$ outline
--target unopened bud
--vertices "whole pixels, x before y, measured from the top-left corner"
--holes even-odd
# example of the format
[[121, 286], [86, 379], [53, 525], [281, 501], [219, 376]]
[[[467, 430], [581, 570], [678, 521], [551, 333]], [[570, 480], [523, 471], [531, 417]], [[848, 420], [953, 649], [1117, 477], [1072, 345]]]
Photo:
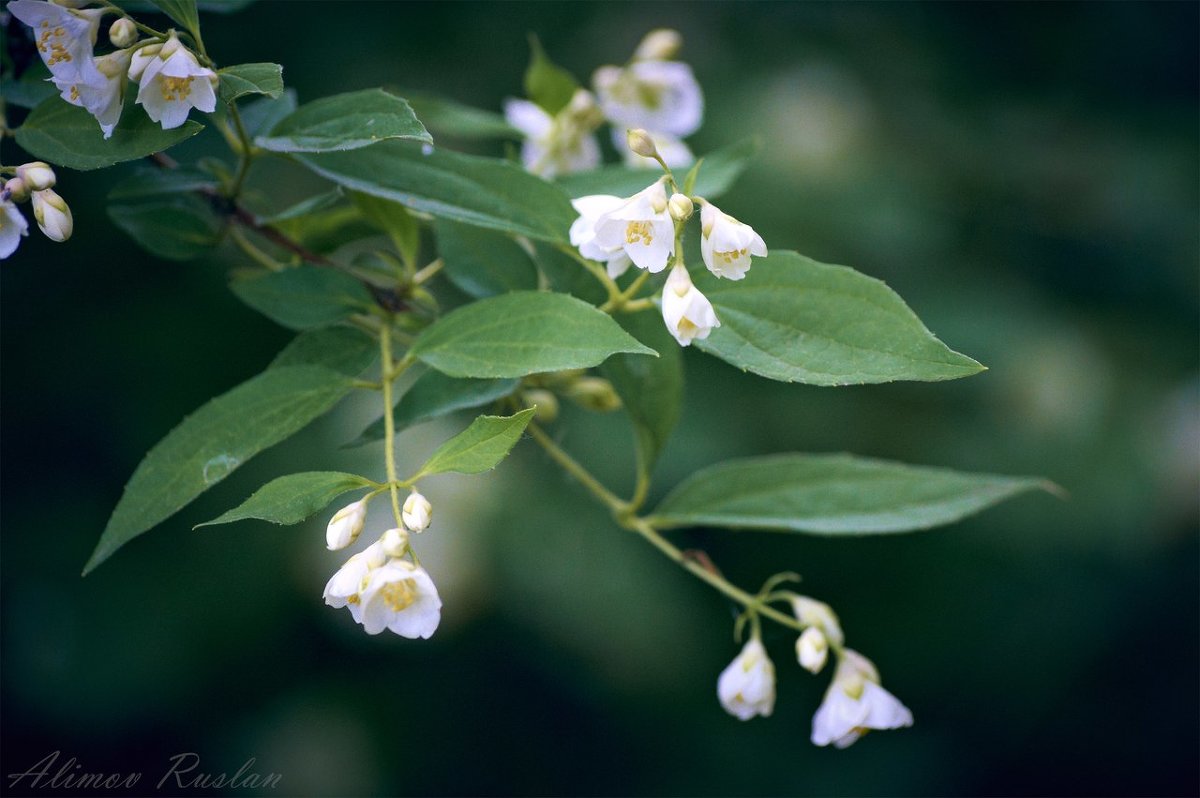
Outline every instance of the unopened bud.
[[383, 535], [380, 542], [383, 552], [389, 557], [394, 558], [398, 558], [403, 556], [407, 550], [409, 537], [407, 530], [400, 528], [393, 528], [386, 531]]
[[653, 140], [645, 130], [640, 128], [635, 128], [627, 130], [627, 145], [632, 152], [647, 158], [657, 158], [658, 154]]
[[181, 49], [186, 49], [179, 39], [175, 31], [171, 29], [167, 42], [164, 43], [158, 55], [161, 59], [165, 60], [169, 58]]
[[806, 596], [795, 595], [792, 599], [793, 611], [797, 620], [805, 627], [817, 627], [835, 645], [841, 646], [844, 641], [844, 636], [837, 617], [829, 605]]
[[429, 501], [422, 495], [414, 490], [405, 501], [402, 508], [402, 519], [406, 527], [413, 532], [419, 533], [430, 525], [432, 513], [432, 507]]
[[674, 193], [670, 198], [668, 204], [670, 214], [674, 220], [681, 222], [686, 221], [693, 213], [694, 207], [692, 201], [686, 196], [679, 193]]
[[656, 29], [646, 35], [636, 49], [633, 58], [635, 60], [669, 60], [678, 53], [682, 45], [682, 37], [679, 32], [672, 29]]
[[109, 29], [108, 34], [110, 41], [115, 47], [123, 49], [129, 47], [137, 41], [138, 34], [136, 26], [133, 21], [126, 17], [122, 17], [113, 22]]
[[33, 191], [32, 200], [34, 216], [41, 231], [50, 239], [57, 242], [62, 242], [68, 239], [73, 231], [73, 220], [71, 212], [65, 201], [52, 189], [48, 189], [40, 191]]
[[53, 187], [56, 183], [56, 175], [50, 166], [43, 162], [37, 161], [20, 165], [16, 169], [16, 175], [24, 181], [28, 190], [33, 191], [42, 191]]
[[524, 392], [524, 400], [527, 405], [536, 406], [535, 415], [536, 420], [543, 423], [552, 423], [558, 418], [559, 410], [559, 404], [556, 396], [550, 391], [542, 389], [533, 389]]
[[807, 670], [815, 674], [823, 668], [828, 656], [828, 642], [822, 631], [817, 626], [811, 626], [802, 633], [797, 640], [796, 645], [798, 663]]
[[582, 377], [566, 389], [566, 396], [586, 409], [604, 413], [616, 411], [622, 407], [622, 401], [609, 381], [598, 377]]
[[30, 191], [26, 182], [21, 177], [14, 177], [5, 182], [3, 189], [5, 195], [5, 199], [18, 203], [27, 201], [29, 199]]
[[132, 55], [129, 67], [127, 72], [129, 79], [135, 82], [140, 82], [142, 76], [147, 66], [158, 56], [162, 49], [162, 44], [153, 44], [138, 48]]
[[367, 499], [364, 498], [341, 509], [331, 519], [327, 527], [327, 546], [329, 550], [340, 550], [350, 545], [357, 539], [363, 528], [367, 510]]

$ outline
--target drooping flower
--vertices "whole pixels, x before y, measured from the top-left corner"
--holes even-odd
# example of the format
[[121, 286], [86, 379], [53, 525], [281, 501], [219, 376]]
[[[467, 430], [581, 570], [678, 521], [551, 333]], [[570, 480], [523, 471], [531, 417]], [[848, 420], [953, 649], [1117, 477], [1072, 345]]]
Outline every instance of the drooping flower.
[[84, 108], [96, 118], [106, 139], [110, 137], [121, 116], [127, 82], [126, 78], [133, 54], [131, 49], [117, 51], [95, 59], [92, 68], [85, 70], [83, 74], [68, 80], [53, 78], [53, 82], [60, 92], [63, 99], [70, 103]]
[[625, 67], [603, 66], [594, 73], [593, 85], [603, 116], [619, 128], [642, 128], [656, 135], [664, 134], [676, 137], [686, 137], [699, 129], [703, 115], [703, 96], [690, 67], [682, 62], [655, 60], [640, 60]]
[[[696, 159], [687, 145], [677, 137], [662, 133], [648, 133], [659, 155], [667, 166], [673, 169], [691, 166]], [[626, 137], [619, 129], [613, 129], [613, 145], [623, 154], [625, 165], [637, 168], [658, 169], [660, 164], [652, 158], [643, 156], [624, 146]]]
[[704, 339], [708, 337], [712, 329], [721, 325], [710, 302], [695, 286], [684, 266], [676, 265], [672, 270], [663, 289], [661, 305], [663, 318], [668, 330], [681, 346], [688, 346], [694, 338]]
[[701, 248], [702, 257], [708, 269], [717, 276], [733, 280], [743, 279], [751, 265], [751, 255], [764, 257], [768, 254], [765, 242], [751, 227], [724, 213], [707, 201], [701, 201], [701, 223], [702, 227]]
[[32, 195], [32, 206], [35, 219], [42, 233], [53, 241], [61, 243], [69, 238], [73, 231], [73, 219], [69, 206], [53, 189], [46, 189], [41, 191], [34, 191]]
[[331, 578], [325, 587], [323, 596], [326, 604], [335, 608], [348, 607], [355, 621], [362, 623], [362, 611], [361, 592], [366, 585], [368, 576], [373, 570], [383, 565], [388, 559], [383, 549], [382, 543], [377, 541], [367, 548], [351, 557]]
[[99, 24], [104, 11], [100, 9], [74, 9], [41, 0], [15, 0], [7, 5], [14, 16], [32, 28], [39, 54], [55, 79], [74, 80], [86, 74], [93, 65], [93, 48], [97, 39]]
[[429, 638], [439, 626], [442, 603], [432, 580], [424, 569], [405, 560], [394, 558], [370, 572], [361, 594], [361, 621], [366, 632], [373, 635], [388, 629], [406, 638]]
[[186, 120], [191, 107], [209, 113], [215, 111], [216, 99], [214, 87], [218, 77], [212, 70], [201, 66], [193, 53], [181, 44], [173, 31], [168, 41], [142, 72], [137, 100], [145, 108], [147, 115], [165, 129], [180, 127]]
[[15, 204], [7, 200], [0, 200], [0, 259], [6, 259], [16, 251], [22, 237], [28, 235], [28, 223]]
[[572, 224], [569, 231], [571, 244], [577, 247], [583, 256], [592, 260], [605, 263], [608, 275], [615, 279], [625, 272], [632, 262], [621, 246], [609, 248], [601, 247], [595, 240], [595, 226], [600, 217], [622, 205], [627, 199], [611, 195], [587, 195], [572, 200], [572, 205], [580, 215]]
[[362, 531], [365, 522], [368, 501], [364, 498], [348, 505], [336, 512], [328, 524], [326, 534], [328, 550], [341, 550], [354, 542]]
[[890, 729], [911, 726], [913, 722], [912, 714], [901, 702], [880, 685], [878, 672], [871, 661], [851, 649], [845, 649], [839, 660], [836, 673], [823, 701], [814, 716], [811, 739], [814, 744], [824, 746], [831, 743], [838, 748], [846, 748], [871, 729]]
[[525, 136], [521, 152], [522, 163], [528, 171], [548, 179], [557, 176], [596, 168], [601, 162], [600, 150], [593, 133], [602, 120], [590, 93], [580, 88], [566, 107], [553, 116], [533, 102], [517, 99], [507, 99], [504, 110], [506, 121]]
[[609, 252], [622, 248], [637, 267], [656, 273], [666, 268], [675, 246], [674, 223], [668, 212], [668, 199], [661, 179], [598, 217], [594, 226], [594, 243]]
[[740, 653], [719, 676], [717, 691], [720, 702], [726, 711], [743, 721], [759, 716], [768, 717], [773, 713], [775, 697], [775, 678], [774, 667], [758, 637], [752, 637], [745, 645]]
[[402, 521], [410, 531], [418, 533], [424, 530], [430, 525], [432, 517], [432, 507], [430, 502], [421, 494], [414, 489], [406, 499], [402, 507]]

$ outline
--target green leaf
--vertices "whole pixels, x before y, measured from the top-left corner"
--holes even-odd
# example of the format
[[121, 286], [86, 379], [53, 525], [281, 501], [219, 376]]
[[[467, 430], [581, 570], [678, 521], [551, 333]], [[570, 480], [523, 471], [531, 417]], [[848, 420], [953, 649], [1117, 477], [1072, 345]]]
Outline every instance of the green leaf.
[[209, 175], [195, 170], [183, 169], [164, 170], [143, 167], [113, 188], [109, 195], [108, 215], [113, 222], [143, 248], [157, 256], [173, 260], [187, 260], [207, 254], [221, 239], [224, 222], [214, 211], [211, 203], [195, 192], [215, 190], [216, 184]]
[[[757, 139], [747, 139], [712, 152], [704, 158], [699, 167], [693, 189], [684, 193], [699, 195], [711, 200], [718, 197], [730, 189], [760, 148]], [[651, 184], [659, 175], [658, 170], [616, 166], [612, 166], [589, 171], [564, 175], [555, 181], [573, 198], [595, 194], [609, 194], [619, 196], [630, 196]]]
[[775, 251], [767, 258], [758, 260], [746, 279], [739, 281], [719, 280], [701, 268], [693, 278], [712, 303], [721, 324], [707, 339], [695, 341], [699, 348], [738, 367], [772, 379], [821, 385], [843, 385], [908, 380], [935, 381], [969, 376], [985, 369], [977, 362], [946, 347], [921, 322], [897, 294], [880, 281], [843, 266], [824, 265], [791, 251]]
[[438, 249], [444, 263], [444, 273], [453, 284], [473, 298], [482, 298], [517, 290], [532, 290], [538, 288], [538, 273], [528, 253], [509, 236], [490, 230], [447, 220], [439, 220], [433, 225]]
[[349, 491], [373, 486], [371, 481], [356, 475], [339, 472], [304, 472], [280, 477], [266, 484], [237, 507], [210, 521], [199, 524], [194, 528], [223, 524], [248, 519], [259, 519], [282, 525], [298, 524], [323, 509], [338, 496]]
[[85, 575], [104, 561], [124, 544], [162, 522], [262, 450], [284, 440], [326, 412], [352, 388], [350, 378], [321, 367], [297, 366], [268, 370], [202, 406], [151, 449], [135, 471], [84, 570]]
[[199, 21], [196, 0], [151, 0], [151, 2], [178, 24], [194, 35], [199, 31]]
[[286, 88], [278, 98], [262, 97], [248, 102], [240, 108], [241, 117], [248, 134], [253, 137], [266, 133], [282, 120], [294, 112], [298, 106], [296, 93], [294, 89]]
[[350, 377], [356, 377], [375, 362], [379, 351], [378, 342], [363, 332], [350, 326], [335, 326], [306, 331], [295, 337], [272, 361], [268, 368], [278, 368], [302, 365], [322, 366]]
[[275, 125], [267, 135], [257, 137], [254, 143], [266, 150], [289, 153], [310, 153], [333, 152], [358, 149], [389, 139], [403, 139], [431, 143], [432, 139], [405, 100], [378, 89], [369, 89], [326, 97], [304, 105]]
[[524, 77], [525, 95], [552, 116], [568, 105], [579, 86], [578, 82], [569, 72], [555, 64], [549, 59], [537, 37], [531, 33], [529, 40], [531, 51], [531, 60]]
[[304, 265], [275, 272], [268, 272], [237, 280], [231, 284], [231, 290], [245, 303], [285, 327], [301, 330], [330, 325], [371, 306], [373, 301], [369, 292], [358, 280], [332, 268]]
[[640, 473], [650, 473], [678, 420], [683, 396], [683, 373], [681, 351], [666, 329], [659, 314], [654, 311], [622, 315], [616, 318], [624, 329], [639, 340], [653, 346], [660, 354], [657, 359], [624, 354], [614, 355], [601, 365], [601, 374], [611, 382], [621, 399], [634, 427]]
[[16, 141], [26, 151], [38, 158], [57, 165], [82, 170], [105, 168], [120, 162], [138, 159], [166, 149], [200, 132], [203, 126], [191, 120], [172, 130], [164, 130], [139, 108], [131, 108], [136, 92], [130, 89], [127, 93], [122, 117], [110, 139], [105, 139], [96, 120], [84, 109], [67, 103], [57, 96], [45, 100], [34, 109], [16, 132]]
[[657, 355], [623, 330], [611, 317], [579, 299], [561, 294], [533, 292], [515, 292], [474, 302], [449, 313], [422, 332], [410, 350], [411, 354], [449, 376], [491, 378], [518, 377], [534, 373], [595, 366], [611, 355], [619, 352]]
[[220, 79], [219, 94], [222, 102], [229, 103], [243, 96], [253, 94], [265, 95], [271, 98], [277, 98], [283, 93], [282, 66], [272, 63], [259, 62], [237, 65], [221, 69], [217, 73]]
[[505, 458], [523, 433], [536, 408], [528, 408], [510, 417], [484, 416], [477, 417], [466, 430], [443, 444], [420, 469], [412, 480], [433, 474], [451, 472], [474, 474], [492, 469]]
[[1026, 491], [1052, 487], [1040, 479], [965, 473], [837, 454], [827, 455], [786, 454], [729, 461], [701, 470], [682, 482], [663, 500], [650, 519], [656, 527], [713, 526], [741, 529], [764, 529], [832, 535], [908, 532], [951, 523]]
[[483, 140], [498, 139], [521, 140], [522, 134], [508, 124], [503, 116], [495, 112], [474, 108], [443, 97], [399, 89], [396, 93], [406, 98], [416, 114], [428, 130], [440, 137], [446, 136], [464, 140]]
[[218, 185], [215, 179], [208, 173], [188, 168], [164, 169], [147, 166], [137, 166], [131, 175], [112, 188], [108, 196], [109, 201], [121, 201], [125, 202], [165, 195], [202, 191], [215, 191]]
[[[461, 379], [449, 377], [437, 371], [430, 370], [417, 379], [404, 394], [393, 410], [395, 429], [400, 430], [460, 410], [481, 407], [511, 394], [520, 385], [517, 379]], [[365, 444], [385, 438], [385, 422], [381, 417], [364, 430], [348, 447]]]
[[332, 252], [351, 242], [378, 234], [376, 227], [363, 218], [358, 208], [353, 204], [337, 201], [320, 208], [304, 208], [294, 207], [285, 211], [286, 215], [271, 222], [271, 226], [288, 238], [310, 250], [320, 253]]
[[0, 76], [0, 95], [8, 105], [31, 109], [47, 99], [57, 94], [54, 84], [48, 81], [50, 77], [49, 71], [39, 59], [23, 71], [18, 79], [14, 79], [8, 72]]
[[272, 225], [277, 223], [306, 217], [339, 205], [344, 203], [346, 196], [341, 188], [336, 186], [331, 190], [305, 199], [277, 212], [255, 217], [259, 224]]
[[405, 206], [395, 201], [359, 192], [350, 192], [351, 198], [361, 214], [366, 220], [387, 234], [406, 263], [415, 263], [420, 249], [420, 228], [417, 221]]
[[299, 154], [296, 158], [316, 173], [350, 189], [396, 201], [411, 209], [438, 217], [546, 241], [567, 243], [567, 231], [577, 215], [565, 194], [559, 188], [524, 171], [520, 166], [500, 160], [438, 150], [423, 152], [420, 146], [408, 142], [388, 141], [371, 147], [352, 151], [321, 154]]

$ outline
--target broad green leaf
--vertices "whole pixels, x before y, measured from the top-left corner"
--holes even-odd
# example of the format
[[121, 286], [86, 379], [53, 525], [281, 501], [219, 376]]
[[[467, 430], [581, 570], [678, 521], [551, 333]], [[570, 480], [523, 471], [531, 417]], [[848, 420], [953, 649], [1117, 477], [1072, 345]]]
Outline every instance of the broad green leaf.
[[315, 365], [270, 369], [207, 403], [186, 419], [150, 450], [133, 474], [84, 570], [86, 575], [126, 543], [165, 520], [259, 452], [287, 438], [332, 408], [351, 388], [351, 378]]
[[135, 172], [112, 188], [108, 196], [109, 201], [133, 201], [163, 195], [202, 191], [215, 191], [219, 185], [211, 175], [198, 170], [186, 168], [164, 169], [145, 166], [135, 167]]
[[410, 353], [442, 372], [454, 377], [511, 378], [534, 373], [595, 366], [611, 355], [622, 352], [636, 354], [657, 355], [623, 330], [611, 317], [585, 302], [563, 294], [532, 292], [515, 292], [478, 301], [457, 309], [424, 330], [411, 348]]
[[491, 139], [521, 140], [522, 134], [506, 122], [504, 117], [497, 113], [468, 106], [449, 99], [427, 94], [398, 89], [397, 94], [406, 98], [416, 114], [429, 131], [439, 136], [446, 136], [464, 140]]
[[211, 203], [193, 193], [175, 194], [160, 194], [133, 201], [110, 202], [107, 211], [110, 219], [144, 249], [160, 257], [173, 260], [189, 260], [209, 253], [220, 241], [224, 222], [213, 212]]
[[447, 220], [436, 220], [434, 229], [438, 250], [444, 262], [444, 273], [451, 282], [471, 297], [482, 298], [518, 290], [532, 290], [538, 288], [538, 274], [530, 255], [510, 236], [490, 230]]
[[277, 368], [302, 365], [322, 366], [350, 377], [356, 377], [375, 362], [379, 352], [378, 342], [363, 332], [350, 326], [334, 326], [302, 332], [291, 341], [272, 361], [268, 368]]
[[660, 503], [650, 520], [657, 527], [705, 526], [788, 531], [832, 535], [909, 532], [951, 523], [1025, 491], [1050, 488], [1050, 483], [1034, 478], [965, 473], [837, 454], [827, 455], [788, 454], [735, 460], [709, 467], [684, 480]]
[[[573, 198], [595, 194], [610, 194], [618, 196], [629, 196], [647, 187], [661, 175], [657, 169], [647, 169], [619, 166], [611, 166], [589, 171], [564, 175], [555, 181]], [[712, 152], [704, 158], [698, 169], [695, 184], [689, 194], [699, 195], [711, 200], [718, 197], [730, 189], [745, 169], [760, 147], [756, 139], [747, 139]]]
[[[460, 379], [447, 376], [437, 371], [430, 370], [417, 379], [403, 395], [393, 410], [394, 428], [398, 430], [460, 410], [481, 407], [511, 394], [520, 383], [515, 379]], [[365, 429], [357, 439], [347, 446], [357, 446], [385, 438], [385, 422], [381, 417]]]
[[220, 100], [225, 103], [229, 103], [243, 96], [251, 94], [265, 95], [271, 98], [278, 98], [284, 90], [282, 75], [282, 66], [272, 63], [259, 62], [243, 64], [224, 68], [218, 71]]
[[164, 130], [139, 108], [131, 108], [136, 92], [131, 89], [127, 93], [122, 117], [110, 139], [105, 139], [95, 118], [82, 108], [69, 104], [57, 96], [50, 97], [35, 108], [16, 132], [16, 141], [25, 150], [36, 157], [56, 165], [83, 170], [104, 168], [120, 162], [138, 159], [166, 149], [200, 132], [204, 126], [189, 120], [176, 129]]
[[19, 78], [15, 79], [7, 72], [0, 76], [0, 95], [7, 105], [32, 109], [48, 98], [57, 94], [54, 84], [48, 81], [50, 74], [40, 59], [25, 69]]
[[719, 280], [701, 268], [692, 276], [713, 305], [721, 325], [706, 340], [696, 340], [697, 347], [735, 366], [772, 379], [821, 385], [843, 385], [908, 380], [935, 381], [969, 376], [985, 369], [977, 362], [946, 347], [922, 323], [897, 294], [880, 281], [843, 266], [825, 265], [791, 251], [776, 251], [764, 259], [757, 259], [747, 278], [740, 281]]
[[611, 382], [621, 399], [634, 427], [640, 473], [650, 473], [678, 420], [683, 396], [683, 370], [680, 350], [666, 329], [659, 314], [654, 311], [622, 315], [616, 318], [623, 328], [639, 340], [653, 346], [661, 355], [657, 358], [622, 354], [614, 355], [602, 364], [600, 373]]
[[347, 152], [296, 155], [297, 159], [318, 174], [351, 189], [398, 202], [411, 209], [438, 217], [541, 240], [567, 243], [567, 231], [577, 215], [562, 190], [524, 171], [520, 166], [500, 160], [438, 150], [424, 151], [420, 145], [399, 141], [386, 141], [371, 147]]
[[525, 95], [552, 116], [568, 105], [579, 86], [578, 82], [569, 72], [555, 64], [549, 59], [537, 37], [531, 34], [529, 38], [531, 53], [531, 60], [524, 77]]
[[255, 143], [261, 148], [276, 152], [295, 153], [311, 153], [332, 152], [358, 149], [389, 139], [405, 139], [429, 143], [433, 140], [405, 100], [378, 89], [370, 89], [326, 97], [304, 105], [275, 125], [267, 135], [257, 137]]
[[199, 21], [196, 0], [151, 0], [151, 2], [178, 24], [191, 33], [196, 34], [199, 30]]
[[535, 408], [528, 408], [512, 416], [480, 416], [464, 431], [440, 446], [412, 479], [439, 473], [454, 472], [469, 474], [480, 473], [491, 469], [504, 459], [521, 436], [533, 415]]
[[285, 327], [300, 330], [330, 325], [372, 306], [372, 296], [363, 284], [346, 274], [332, 268], [303, 265], [276, 272], [268, 272], [237, 280], [231, 284], [231, 290], [245, 303]]
[[278, 98], [262, 97], [246, 102], [244, 106], [240, 106], [241, 117], [248, 134], [253, 137], [266, 133], [282, 120], [294, 112], [298, 107], [296, 91], [287, 87]]
[[396, 201], [358, 192], [350, 192], [351, 198], [363, 217], [387, 234], [406, 263], [415, 263], [420, 247], [420, 228], [416, 220], [404, 205]]
[[247, 519], [257, 519], [283, 525], [297, 524], [323, 509], [332, 501], [343, 493], [372, 486], [371, 481], [356, 475], [340, 472], [305, 472], [280, 477], [266, 484], [237, 507], [210, 521], [199, 524], [194, 528], [224, 524]]
[[344, 203], [345, 199], [345, 194], [340, 187], [334, 187], [334, 189], [305, 199], [277, 212], [256, 217], [259, 224], [273, 225], [277, 223], [309, 216]]

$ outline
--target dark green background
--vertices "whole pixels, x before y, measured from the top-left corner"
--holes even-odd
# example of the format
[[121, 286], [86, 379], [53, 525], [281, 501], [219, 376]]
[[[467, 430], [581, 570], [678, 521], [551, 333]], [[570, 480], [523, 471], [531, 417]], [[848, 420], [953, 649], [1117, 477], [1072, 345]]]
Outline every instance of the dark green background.
[[[868, 654], [917, 719], [911, 730], [873, 734], [844, 752], [811, 747], [808, 729], [828, 676], [813, 678], [795, 666], [789, 634], [767, 634], [780, 677], [775, 716], [740, 724], [717, 706], [715, 677], [734, 654], [731, 607], [634, 537], [618, 531], [526, 441], [495, 474], [428, 483], [437, 521], [419, 548], [445, 599], [443, 626], [430, 642], [368, 637], [319, 598], [324, 582], [342, 558], [324, 551], [321, 517], [298, 529], [250, 523], [190, 532], [278, 473], [339, 467], [381, 476], [381, 449], [337, 450], [373, 418], [371, 405], [353, 402], [294, 441], [272, 450], [84, 580], [77, 575], [139, 457], [188, 411], [261, 370], [289, 335], [240, 305], [225, 288], [227, 259], [182, 264], [152, 261], [108, 224], [102, 196], [127, 169], [60, 174], [59, 189], [75, 211], [76, 236], [56, 246], [33, 233], [0, 269], [3, 381], [0, 600], [4, 774], [22, 771], [55, 749], [92, 772], [139, 772], [148, 795], [174, 753], [197, 752], [207, 773], [232, 772], [253, 755], [256, 771], [283, 774], [277, 794], [994, 795], [1197, 794], [1198, 699], [1197, 8], [1196, 4], [260, 3], [236, 17], [205, 17], [205, 41], [219, 63], [276, 60], [303, 100], [383, 84], [430, 89], [488, 109], [520, 93], [528, 30], [538, 32], [552, 57], [579, 75], [624, 58], [648, 28], [678, 27], [708, 102], [697, 152], [757, 134], [765, 149], [721, 207], [755, 226], [768, 243], [885, 278], [942, 339], [991, 367], [984, 375], [953, 383], [821, 389], [767, 383], [689, 350], [684, 418], [657, 474], [655, 495], [699, 466], [739, 454], [835, 450], [968, 469], [1049, 476], [1071, 497], [1027, 496], [953, 528], [907, 537], [840, 540], [710, 530], [675, 534], [680, 545], [705, 548], [732, 579], [751, 587], [774, 570], [800, 570], [806, 590], [839, 610], [851, 645]], [[624, 490], [631, 458], [622, 419], [568, 412], [557, 429], [565, 446]], [[400, 441], [401, 462], [414, 465], [467, 419], [410, 431]], [[260, 171], [255, 186], [282, 205], [308, 182]], [[213, 140], [192, 143], [180, 156], [220, 151]], [[6, 141], [3, 162], [21, 158]]]

